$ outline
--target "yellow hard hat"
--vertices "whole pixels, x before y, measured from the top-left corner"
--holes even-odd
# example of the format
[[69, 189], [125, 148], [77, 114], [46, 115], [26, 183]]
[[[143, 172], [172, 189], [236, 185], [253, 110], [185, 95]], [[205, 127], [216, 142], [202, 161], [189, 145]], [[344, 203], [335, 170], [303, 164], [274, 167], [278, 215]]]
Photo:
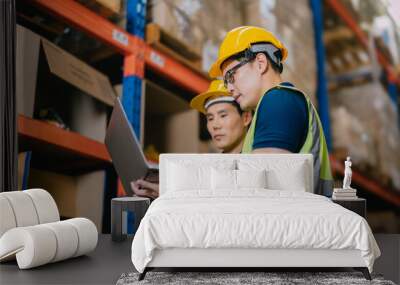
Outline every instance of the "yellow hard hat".
[[207, 104], [207, 101], [213, 100], [217, 98], [226, 97], [227, 101], [232, 102], [235, 100], [224, 86], [224, 84], [222, 80], [213, 80], [210, 85], [207, 91], [200, 94], [193, 98], [190, 103], [190, 106], [195, 109], [204, 114], [206, 114], [206, 109], [205, 105]]
[[226, 60], [232, 56], [251, 48], [251, 44], [262, 43], [269, 43], [271, 44], [281, 51], [282, 58], [281, 59], [282, 63], [286, 59], [288, 52], [284, 45], [270, 32], [265, 29], [259, 27], [251, 26], [242, 26], [234, 29], [228, 32], [221, 45], [219, 50], [218, 59], [214, 62], [209, 71], [210, 77], [215, 78], [222, 75], [221, 64]]

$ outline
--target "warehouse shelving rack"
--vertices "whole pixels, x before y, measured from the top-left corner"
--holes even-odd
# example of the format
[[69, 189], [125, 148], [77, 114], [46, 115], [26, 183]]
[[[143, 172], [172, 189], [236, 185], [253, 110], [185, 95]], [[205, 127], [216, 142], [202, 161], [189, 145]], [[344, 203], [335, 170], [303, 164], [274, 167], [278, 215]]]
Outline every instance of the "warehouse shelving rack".
[[[328, 93], [326, 83], [325, 70], [324, 66], [325, 60], [325, 53], [322, 40], [323, 26], [323, 22], [321, 17], [322, 13], [321, 0], [310, 0], [311, 7], [313, 11], [314, 17], [315, 36], [318, 68], [318, 81], [317, 96], [319, 104], [319, 113], [327, 140], [328, 147], [331, 146], [329, 107]], [[400, 207], [400, 193], [381, 185], [380, 184], [359, 172], [353, 170], [353, 175], [352, 179], [354, 183], [371, 193], [374, 194], [390, 204]], [[340, 0], [327, 0], [326, 2], [332, 9], [345, 23], [353, 32], [362, 45], [367, 46], [368, 42], [367, 37], [357, 23], [353, 18], [350, 13]], [[395, 76], [394, 69], [379, 50], [376, 50], [378, 60], [386, 72], [389, 84], [396, 84], [400, 82], [400, 78]], [[338, 161], [332, 154], [330, 157], [332, 171], [336, 174], [342, 175], [344, 170], [344, 166], [342, 162]]]
[[[65, 130], [51, 124], [27, 117], [23, 115], [19, 115], [18, 120], [18, 126], [19, 140], [22, 141], [21, 145], [26, 146], [35, 147], [35, 150], [47, 149], [51, 148], [55, 151], [61, 151], [66, 154], [69, 154], [71, 165], [62, 165], [63, 169], [74, 169], [75, 172], [83, 171], [79, 165], [80, 164], [86, 168], [97, 169], [104, 168], [112, 162], [104, 145], [104, 144], [76, 133]], [[59, 162], [54, 159], [49, 162], [56, 169], [60, 168]]]
[[[27, 0], [31, 3], [53, 15], [60, 18], [69, 24], [91, 35], [112, 47], [124, 56], [124, 77], [133, 76], [143, 79], [145, 65], [162, 77], [193, 93], [202, 92], [208, 88], [209, 79], [182, 64], [165, 54], [146, 44], [143, 39], [127, 32], [73, 0]], [[77, 154], [109, 163], [110, 159], [103, 144], [93, 142], [77, 134], [71, 135], [71, 140], [65, 141], [66, 131], [50, 129], [46, 132], [41, 132], [42, 125], [37, 121], [19, 116], [19, 135], [29, 134], [32, 139], [41, 140]], [[367, 190], [393, 205], [400, 206], [400, 193], [389, 190], [370, 179], [355, 171], [353, 175], [353, 181]], [[343, 171], [342, 163], [331, 156], [332, 171], [339, 173]], [[339, 8], [341, 14], [346, 15], [346, 10], [338, 1], [328, 0], [329, 5]], [[356, 29], [357, 25], [350, 17], [346, 20]], [[361, 40], [362, 33], [359, 28], [356, 33]], [[78, 143], [79, 140], [86, 141], [87, 145]]]
[[146, 44], [142, 39], [127, 32], [73, 0], [55, 0], [51, 1], [41, 0], [32, 0], [31, 2], [53, 14], [61, 18], [70, 24], [93, 36], [114, 48], [120, 53], [125, 56], [124, 65], [124, 76], [132, 74], [136, 75], [142, 78], [144, 77], [142, 66], [143, 63], [156, 72], [162, 75], [167, 79], [172, 81], [191, 92], [198, 93], [207, 89], [209, 81], [201, 75], [194, 72], [189, 68], [180, 63], [168, 56]]
[[[359, 42], [367, 48], [368, 48], [368, 39], [366, 34], [362, 30], [346, 8], [340, 1], [336, 0], [327, 0], [327, 3], [332, 9], [344, 22], [353, 32]], [[400, 78], [396, 76], [394, 68], [380, 51], [377, 48], [376, 52], [378, 60], [381, 65], [385, 71], [387, 75], [389, 83], [395, 83], [400, 84]]]
[[[56, 16], [79, 29], [86, 32], [101, 41], [107, 44], [124, 56], [124, 78], [132, 75], [143, 79], [144, 75], [144, 65], [145, 65], [168, 80], [170, 80], [192, 93], [200, 93], [207, 89], [209, 80], [203, 76], [193, 71], [189, 68], [170, 57], [155, 49], [146, 44], [143, 39], [127, 32], [73, 0], [55, 0], [51, 1], [41, 0], [33, 0], [28, 1]], [[129, 118], [131, 110], [126, 110]]]
[[[127, 32], [73, 0], [54, 0], [50, 1], [44, 0], [33, 0], [29, 2], [46, 11], [60, 18], [79, 29], [86, 32], [101, 41], [109, 45], [124, 56], [124, 77], [132, 75], [142, 78], [144, 77], [144, 64], [165, 78], [174, 82], [185, 89], [195, 94], [206, 90], [208, 86], [208, 79], [201, 75], [194, 72], [189, 68], [146, 44], [142, 39]], [[20, 122], [26, 119], [20, 116]]]

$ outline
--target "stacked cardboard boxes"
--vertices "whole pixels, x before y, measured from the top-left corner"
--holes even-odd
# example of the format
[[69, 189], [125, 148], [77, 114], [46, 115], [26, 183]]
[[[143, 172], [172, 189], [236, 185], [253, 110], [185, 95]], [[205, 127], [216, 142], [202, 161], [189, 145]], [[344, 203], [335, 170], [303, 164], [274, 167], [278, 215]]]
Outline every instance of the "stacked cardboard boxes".
[[196, 50], [203, 56], [203, 68], [206, 72], [217, 57], [219, 46], [228, 31], [236, 27], [244, 25], [253, 25], [263, 27], [276, 34], [289, 50], [289, 56], [285, 64], [283, 75], [283, 79], [291, 82], [304, 91], [310, 96], [313, 103], [318, 104], [315, 98], [316, 82], [316, 58], [314, 44], [314, 35], [312, 14], [308, 0], [291, 1], [287, 0], [274, 1], [256, 0], [222, 0], [218, 1], [206, 0], [155, 0], [150, 3], [149, 15], [152, 21], [160, 25], [165, 30]]
[[220, 43], [227, 32], [243, 23], [242, 5], [240, 0], [221, 0], [217, 1], [209, 0], [153, 0], [149, 2], [149, 9], [148, 14], [151, 21], [157, 23], [165, 31], [184, 43], [201, 55], [203, 58], [203, 69], [207, 71], [213, 61], [217, 57], [218, 49]]
[[348, 155], [352, 157], [355, 167], [362, 168], [369, 172], [372, 177], [384, 184], [400, 189], [400, 134], [398, 126], [398, 115], [396, 107], [390, 99], [387, 93], [383, 88], [379, 81], [352, 87], [343, 88], [331, 94], [330, 98], [331, 108], [331, 120], [333, 132], [333, 146], [336, 156], [343, 159]]
[[144, 81], [143, 86], [143, 97], [144, 108], [142, 128], [143, 132], [143, 144], [146, 149], [151, 145], [160, 153], [195, 153], [199, 152], [201, 147], [199, 133], [199, 113], [195, 110], [190, 108], [189, 103], [175, 94], [168, 91], [150, 81]]

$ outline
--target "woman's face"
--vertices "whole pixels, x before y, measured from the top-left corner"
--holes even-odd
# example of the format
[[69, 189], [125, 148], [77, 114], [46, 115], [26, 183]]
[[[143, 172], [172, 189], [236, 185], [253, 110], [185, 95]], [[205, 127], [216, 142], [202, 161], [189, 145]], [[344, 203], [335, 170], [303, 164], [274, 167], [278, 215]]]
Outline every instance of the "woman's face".
[[225, 152], [229, 152], [236, 147], [241, 143], [246, 133], [248, 124], [250, 123], [251, 118], [247, 118], [249, 117], [247, 113], [240, 115], [236, 107], [229, 103], [224, 103], [222, 102], [214, 104], [207, 108], [207, 114], [206, 112], [207, 122], [207, 128], [212, 138], [212, 140], [216, 147], [223, 150]]

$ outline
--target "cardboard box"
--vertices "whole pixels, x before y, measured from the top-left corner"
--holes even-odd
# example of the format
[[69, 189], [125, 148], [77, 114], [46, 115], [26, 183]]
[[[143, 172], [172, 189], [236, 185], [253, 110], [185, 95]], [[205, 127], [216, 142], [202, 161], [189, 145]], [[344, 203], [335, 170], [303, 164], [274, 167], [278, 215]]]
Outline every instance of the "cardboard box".
[[33, 104], [37, 78], [38, 66], [40, 56], [44, 56], [45, 61], [51, 74], [61, 79], [87, 94], [108, 105], [113, 106], [115, 94], [108, 77], [98, 71], [57, 46], [27, 29], [17, 24], [17, 84], [18, 112], [29, 116], [29, 112], [23, 112], [28, 108], [31, 114], [33, 110]]
[[196, 153], [200, 151], [201, 147], [201, 142], [199, 136], [199, 118], [200, 114], [195, 110], [190, 108], [189, 103], [183, 99], [172, 93], [149, 81], [143, 81], [144, 90], [143, 95], [144, 112], [142, 122], [142, 130], [144, 134], [143, 139], [143, 144], [145, 148], [150, 145], [154, 145], [157, 151], [161, 153]]
[[34, 105], [36, 86], [36, 81], [38, 62], [39, 58], [40, 38], [35, 34], [29, 30], [17, 24], [16, 51], [16, 93], [17, 113], [22, 114], [29, 117], [33, 117]]
[[92, 96], [108, 105], [113, 106], [115, 93], [107, 76], [101, 73], [50, 42], [42, 38], [41, 42], [48, 65], [49, 71], [54, 75], [60, 78], [76, 87], [87, 94]]
[[[391, 100], [379, 81], [373, 81], [365, 84], [342, 88], [330, 94], [331, 122], [333, 133], [333, 147], [335, 152], [338, 147], [343, 147], [347, 154], [358, 159], [352, 166], [356, 169], [361, 165], [368, 165], [370, 170], [368, 174], [382, 184], [392, 187], [400, 191], [400, 132], [398, 126], [398, 113], [396, 107]], [[344, 110], [338, 113], [336, 110], [340, 110]], [[345, 112], [349, 115], [344, 117]], [[347, 131], [352, 129], [352, 133]]]
[[114, 105], [115, 92], [110, 83], [108, 77], [55, 45], [23, 27], [18, 25], [17, 30], [17, 113], [31, 117], [38, 118], [41, 110], [46, 109], [53, 109], [71, 130], [93, 139], [103, 142], [107, 124], [107, 115], [111, 110], [110, 106]]
[[208, 71], [211, 64], [217, 57], [218, 48], [223, 38], [228, 31], [238, 26], [243, 25], [242, 10], [242, 1], [238, 0], [221, 0], [217, 1], [211, 0], [158, 0], [152, 2], [149, 6], [148, 14], [151, 21], [158, 24], [164, 30], [175, 38], [181, 41], [203, 56], [203, 70]]
[[69, 94], [70, 99], [69, 102], [72, 107], [70, 110], [70, 118], [68, 122], [70, 129], [89, 138], [96, 140], [102, 143], [104, 142], [107, 126], [107, 114], [111, 112], [111, 108], [108, 107], [102, 103], [92, 97], [83, 95], [79, 90], [77, 90]]
[[71, 176], [59, 174], [47, 171], [44, 171], [31, 168], [29, 179], [29, 188], [43, 188], [51, 194], [57, 205], [61, 216], [65, 218], [84, 217], [89, 219], [94, 222], [99, 232], [103, 231], [102, 230], [103, 202], [104, 194], [104, 179], [105, 171], [100, 171], [92, 172], [84, 175], [76, 176]]

